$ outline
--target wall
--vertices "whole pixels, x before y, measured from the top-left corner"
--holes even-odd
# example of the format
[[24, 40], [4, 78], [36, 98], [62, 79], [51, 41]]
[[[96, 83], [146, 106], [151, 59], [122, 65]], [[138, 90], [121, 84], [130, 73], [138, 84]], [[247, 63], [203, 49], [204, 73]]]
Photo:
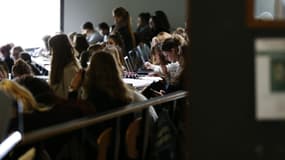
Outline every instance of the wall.
[[112, 10], [114, 7], [121, 6], [127, 9], [132, 17], [132, 25], [135, 29], [136, 19], [137, 15], [141, 12], [147, 12], [154, 13], [155, 10], [163, 10], [167, 15], [171, 24], [172, 28], [175, 28], [179, 26], [184, 26], [185, 16], [185, 0], [125, 0], [79, 0], [81, 1], [75, 0], [64, 0], [64, 32], [68, 33], [72, 31], [80, 32], [80, 25], [86, 21], [91, 21], [94, 25], [98, 25], [100, 22], [104, 21], [109, 24], [113, 24], [112, 14]]
[[189, 117], [190, 127], [190, 152], [189, 150], [191, 160], [278, 160], [285, 159], [285, 120], [267, 121], [260, 121], [255, 118], [256, 111], [255, 94], [255, 59], [254, 40], [258, 37], [285, 37], [285, 28], [278, 29], [268, 28], [263, 29], [252, 28], [248, 28], [246, 24], [246, 1], [238, 0], [222, 0], [218, 1], [208, 0], [191, 0], [190, 6], [191, 34], [190, 39], [191, 45], [190, 72], [190, 113]]

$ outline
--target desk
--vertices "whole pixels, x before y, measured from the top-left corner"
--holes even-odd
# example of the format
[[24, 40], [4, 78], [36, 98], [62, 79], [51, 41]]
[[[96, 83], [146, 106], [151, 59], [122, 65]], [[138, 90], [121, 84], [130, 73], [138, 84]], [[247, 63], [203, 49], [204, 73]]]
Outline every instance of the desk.
[[39, 56], [37, 57], [32, 57], [32, 62], [34, 63], [43, 69], [44, 69], [49, 72], [51, 67], [51, 59], [47, 57]]
[[[141, 76], [136, 79], [130, 78], [123, 78], [123, 81], [127, 84], [129, 84], [135, 88], [139, 90], [144, 88], [151, 84], [151, 83], [156, 82], [160, 80], [162, 80], [162, 78], [158, 77]], [[50, 63], [51, 59], [46, 57], [40, 56], [36, 57], [32, 57], [32, 61], [42, 68], [49, 72], [50, 70], [51, 65]], [[37, 78], [46, 79], [47, 81], [48, 77], [46, 76], [40, 76]]]
[[151, 83], [156, 82], [160, 80], [162, 80], [162, 78], [158, 77], [140, 77], [137, 79], [127, 78], [123, 78], [123, 81], [127, 84], [129, 84], [135, 88], [135, 89], [140, 90], [150, 85]]

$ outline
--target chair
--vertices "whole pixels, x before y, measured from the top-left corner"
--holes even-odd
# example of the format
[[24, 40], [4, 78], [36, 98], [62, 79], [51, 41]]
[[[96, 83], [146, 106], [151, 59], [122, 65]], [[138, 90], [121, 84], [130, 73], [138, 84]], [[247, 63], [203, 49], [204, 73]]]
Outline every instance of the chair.
[[138, 138], [141, 133], [141, 128], [142, 118], [138, 118], [132, 122], [128, 127], [126, 133], [125, 141], [127, 150], [127, 154], [128, 158], [133, 159], [138, 159], [139, 155], [139, 152], [137, 148], [137, 142]]
[[101, 133], [97, 139], [98, 151], [97, 160], [107, 160], [107, 156], [109, 145], [110, 147], [112, 132], [112, 128], [108, 128], [106, 129]]
[[34, 147], [30, 149], [18, 158], [18, 160], [33, 160], [35, 158], [36, 154], [36, 150]]

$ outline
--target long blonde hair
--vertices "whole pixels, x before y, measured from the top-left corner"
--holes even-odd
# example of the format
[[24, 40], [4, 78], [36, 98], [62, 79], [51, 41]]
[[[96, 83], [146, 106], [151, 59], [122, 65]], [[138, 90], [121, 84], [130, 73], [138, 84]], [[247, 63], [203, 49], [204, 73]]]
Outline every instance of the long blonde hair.
[[38, 111], [42, 111], [46, 110], [42, 107], [38, 106], [38, 105], [32, 94], [26, 89], [15, 82], [10, 80], [5, 79], [0, 82], [0, 90], [1, 90], [9, 96], [10, 96], [16, 100], [19, 101], [21, 101], [23, 105], [23, 111], [25, 112]]

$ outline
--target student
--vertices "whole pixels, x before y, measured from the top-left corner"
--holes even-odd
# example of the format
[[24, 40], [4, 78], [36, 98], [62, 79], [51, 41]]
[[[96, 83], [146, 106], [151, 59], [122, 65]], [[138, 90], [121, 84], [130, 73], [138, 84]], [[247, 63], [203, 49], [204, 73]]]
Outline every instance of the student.
[[35, 66], [37, 65], [33, 63], [31, 57], [31, 55], [29, 53], [25, 52], [21, 52], [20, 55], [20, 59], [24, 60], [30, 67], [32, 69], [32, 73], [35, 75], [41, 75], [40, 69]]
[[93, 44], [95, 43], [102, 42], [103, 40], [103, 36], [101, 36], [99, 32], [95, 30], [93, 24], [90, 22], [85, 22], [82, 26], [82, 34], [87, 36], [86, 37], [86, 38], [89, 44]]
[[136, 44], [142, 43], [141, 42], [149, 45], [152, 38], [152, 33], [150, 28], [149, 25], [150, 14], [148, 13], [140, 13], [137, 18], [137, 27], [135, 35], [136, 39]]
[[22, 47], [20, 46], [16, 46], [12, 48], [12, 55], [14, 59], [14, 61], [18, 60], [20, 57], [20, 53], [24, 51]]
[[73, 41], [74, 47], [78, 53], [79, 55], [76, 57], [80, 60], [80, 64], [82, 68], [86, 68], [87, 66], [87, 64], [88, 58], [85, 57], [89, 57], [89, 52], [88, 54], [87, 50], [89, 46], [89, 45], [85, 37], [81, 34], [76, 34], [74, 37]]
[[78, 63], [74, 55], [74, 50], [70, 43], [69, 39], [68, 39], [67, 35], [63, 34], [59, 34], [54, 36], [49, 40], [49, 45], [51, 49], [52, 58], [51, 61], [51, 68], [50, 73], [49, 82], [51, 86], [55, 92], [57, 96], [64, 98], [68, 98], [68, 87], [71, 81], [74, 76], [79, 70], [80, 68]]
[[131, 28], [130, 17], [129, 13], [125, 8], [121, 7], [116, 7], [118, 8], [114, 8], [112, 13], [114, 18], [115, 26], [112, 32], [114, 34], [118, 34], [120, 35], [125, 46], [124, 51], [125, 52], [124, 55], [125, 56], [127, 55], [128, 51], [132, 50], [135, 46], [135, 38]]
[[25, 75], [33, 75], [32, 69], [24, 60], [20, 59], [18, 59], [15, 63], [12, 68], [12, 74], [13, 78], [17, 78], [22, 76]]
[[[160, 74], [164, 75], [167, 84], [166, 85], [166, 90], [171, 91], [175, 90], [176, 87], [179, 82], [178, 79], [183, 69], [183, 52], [185, 47], [183, 43], [184, 42], [182, 36], [175, 35], [177, 36], [173, 37], [172, 37], [165, 40], [162, 44], [161, 49], [163, 54], [170, 63], [169, 63], [165, 65], [159, 64], [161, 65], [155, 65], [148, 62], [144, 64], [146, 68], [151, 69]], [[173, 89], [168, 88], [170, 85]]]
[[0, 48], [0, 52], [2, 53], [3, 59], [3, 60], [6, 64], [8, 68], [9, 73], [11, 73], [12, 66], [14, 65], [14, 61], [11, 57], [11, 53], [10, 51], [13, 46], [13, 44], [7, 44], [5, 45]]
[[100, 34], [104, 37], [103, 40], [103, 42], [107, 42], [108, 36], [109, 36], [110, 28], [108, 24], [104, 22], [103, 22], [98, 25]]

